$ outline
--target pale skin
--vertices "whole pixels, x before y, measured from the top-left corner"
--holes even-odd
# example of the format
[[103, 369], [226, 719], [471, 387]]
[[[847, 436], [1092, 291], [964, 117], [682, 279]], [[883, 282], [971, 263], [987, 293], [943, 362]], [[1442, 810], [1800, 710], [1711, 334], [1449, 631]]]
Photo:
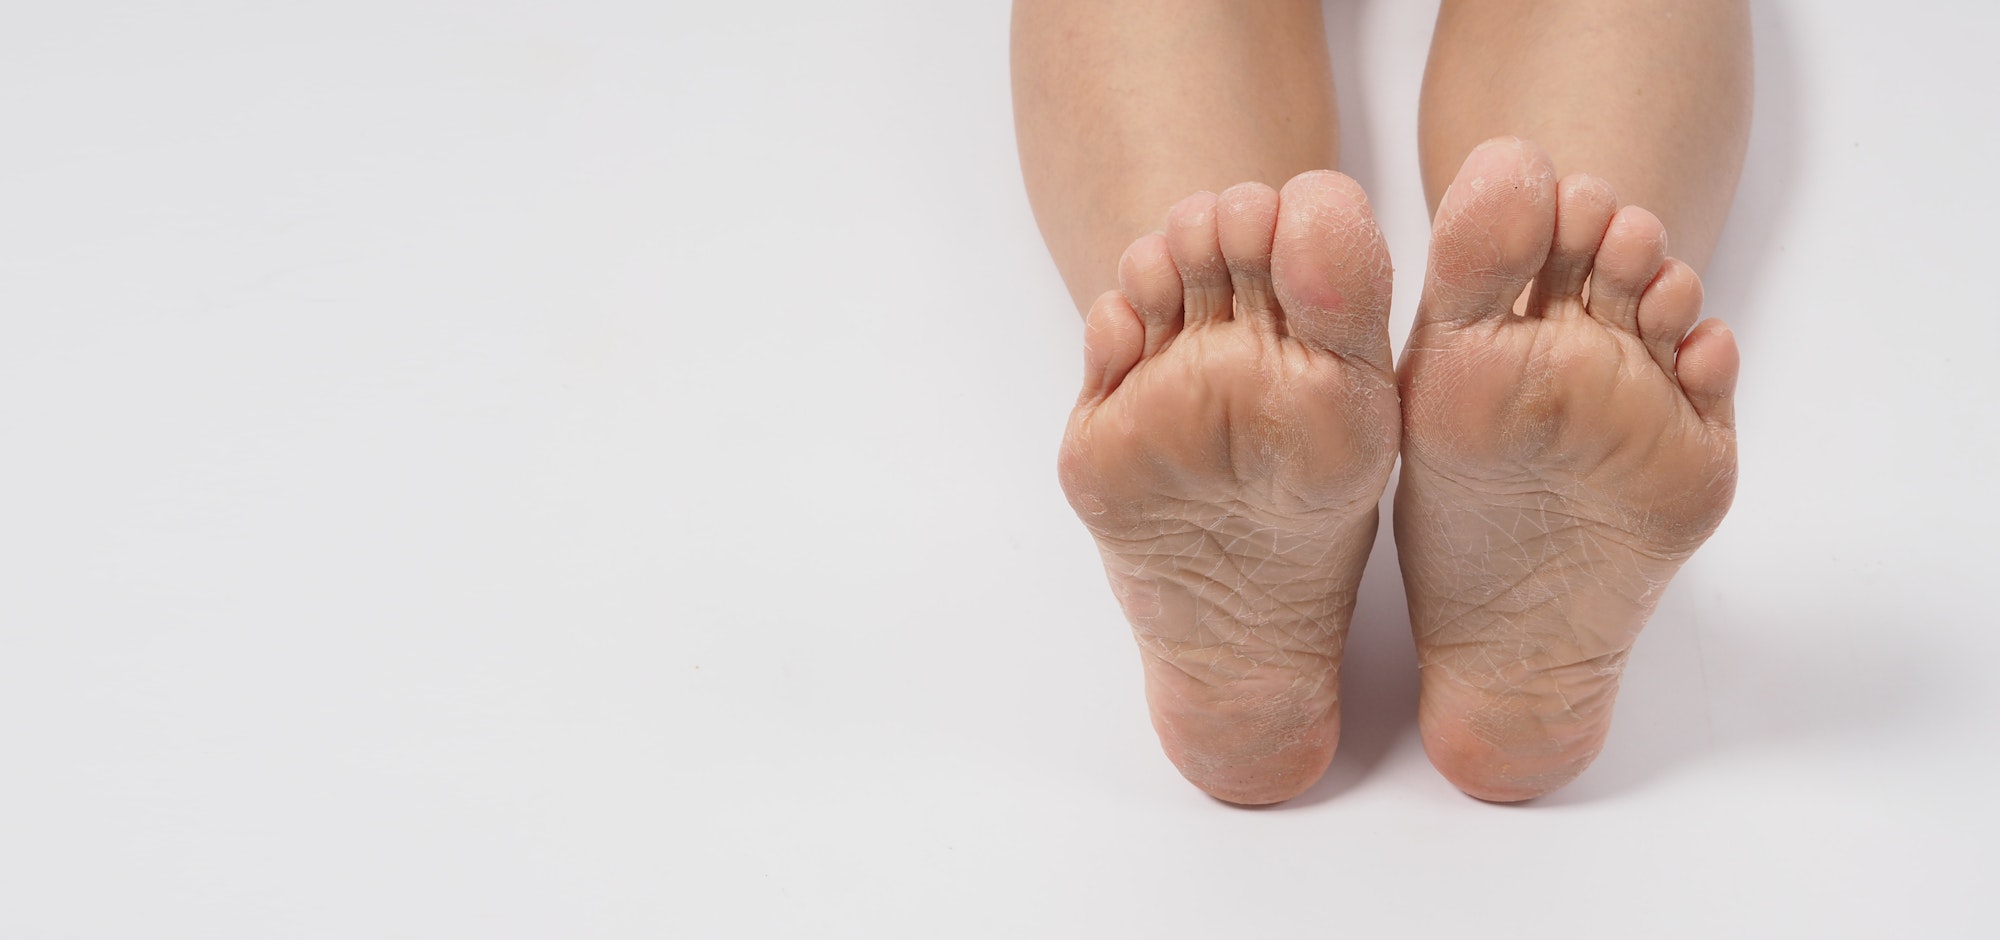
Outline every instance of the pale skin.
[[1273, 803], [1299, 794], [1321, 776], [1338, 743], [1340, 654], [1389, 472], [1403, 458], [1393, 519], [1422, 672], [1419, 730], [1434, 765], [1465, 792], [1491, 801], [1534, 798], [1573, 780], [1603, 746], [1624, 658], [1673, 574], [1718, 525], [1734, 491], [1736, 343], [1718, 320], [1701, 321], [1700, 270], [1713, 254], [1747, 145], [1750, 101], [1749, 19], [1742, 0], [1446, 0], [1434, 35], [1420, 113], [1422, 171], [1435, 226], [1417, 322], [1399, 364], [1388, 346], [1389, 258], [1361, 188], [1337, 173], [1339, 137], [1319, 3], [1294, 0], [1016, 0], [1013, 37], [1017, 125], [1029, 195], [1050, 250], [1085, 319], [1085, 384], [1066, 431], [1059, 464], [1066, 494], [1095, 538], [1140, 647], [1154, 723], [1168, 756], [1197, 787], [1232, 803]]

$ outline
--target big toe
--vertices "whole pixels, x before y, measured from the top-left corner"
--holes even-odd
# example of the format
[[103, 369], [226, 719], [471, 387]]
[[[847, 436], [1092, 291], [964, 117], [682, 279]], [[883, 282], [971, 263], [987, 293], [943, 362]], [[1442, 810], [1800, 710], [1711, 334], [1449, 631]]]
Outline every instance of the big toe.
[[1441, 201], [1434, 222], [1428, 272], [1418, 322], [1462, 322], [1506, 313], [1547, 259], [1555, 226], [1557, 200], [1555, 168], [1551, 159], [1539, 146], [1516, 138], [1496, 138], [1472, 150]]
[[1283, 309], [1286, 331], [1305, 342], [1351, 360], [1370, 362], [1386, 373], [1391, 368], [1387, 326], [1393, 273], [1386, 244], [1362, 188], [1353, 180], [1332, 170], [1304, 173], [1287, 183], [1280, 195], [1272, 262], [1276, 294]]

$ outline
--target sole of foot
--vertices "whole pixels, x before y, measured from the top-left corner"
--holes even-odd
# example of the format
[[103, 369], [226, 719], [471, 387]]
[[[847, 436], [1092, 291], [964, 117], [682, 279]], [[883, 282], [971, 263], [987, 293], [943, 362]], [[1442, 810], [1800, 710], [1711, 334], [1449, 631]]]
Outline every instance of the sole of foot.
[[1490, 801], [1524, 800], [1549, 793], [1580, 775], [1602, 748], [1626, 657], [1671, 577], [1719, 524], [1733, 497], [1736, 467], [1732, 396], [1740, 361], [1732, 334], [1717, 320], [1697, 323], [1703, 295], [1695, 271], [1669, 256], [1660, 220], [1640, 207], [1621, 207], [1607, 183], [1581, 174], [1557, 179], [1551, 158], [1530, 143], [1503, 138], [1484, 144], [1469, 156], [1437, 212], [1423, 298], [1400, 368], [1405, 447], [1393, 521], [1421, 667], [1420, 732], [1431, 762], [1463, 792]]
[[1111, 584], [1138, 641], [1153, 722], [1166, 753], [1188, 780], [1218, 799], [1241, 804], [1278, 803], [1303, 791], [1323, 774], [1338, 742], [1340, 653], [1399, 439], [1397, 392], [1386, 328], [1392, 275], [1386, 248], [1360, 187], [1339, 173], [1313, 172], [1294, 178], [1280, 192], [1256, 183], [1190, 196], [1171, 209], [1165, 231], [1136, 240], [1120, 261], [1120, 289], [1100, 296], [1086, 316], [1084, 385], [1063, 437], [1058, 470], [1070, 503], [1096, 539]]

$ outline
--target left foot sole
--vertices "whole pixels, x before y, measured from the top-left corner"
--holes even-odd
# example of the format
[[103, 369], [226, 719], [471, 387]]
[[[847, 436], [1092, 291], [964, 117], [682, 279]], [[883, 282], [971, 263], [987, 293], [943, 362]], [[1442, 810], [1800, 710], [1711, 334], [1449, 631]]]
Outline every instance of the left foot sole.
[[1734, 340], [1717, 320], [1696, 324], [1701, 301], [1700, 281], [1686, 264], [1667, 258], [1665, 234], [1657, 218], [1635, 206], [1620, 210], [1608, 184], [1582, 175], [1557, 180], [1548, 155], [1519, 140], [1499, 140], [1475, 150], [1442, 201], [1435, 225], [1425, 292], [1401, 367], [1405, 450], [1395, 509], [1395, 530], [1421, 666], [1420, 731], [1432, 762], [1464, 792], [1491, 801], [1523, 800], [1548, 793], [1579, 775], [1601, 749], [1627, 653], [1673, 574], [1718, 525], [1732, 498], [1736, 469], [1732, 394], [1739, 363]]
[[1064, 492], [1098, 543], [1112, 586], [1139, 642], [1153, 722], [1168, 755], [1187, 779], [1218, 799], [1247, 805], [1283, 801], [1303, 791], [1323, 774], [1339, 737], [1338, 673], [1343, 640], [1376, 525], [1377, 505], [1396, 454], [1400, 421], [1386, 329], [1391, 273], [1386, 248], [1359, 186], [1335, 172], [1314, 172], [1295, 178], [1279, 193], [1256, 183], [1190, 196], [1171, 210], [1166, 231], [1136, 240], [1120, 262], [1120, 289], [1099, 297], [1086, 319], [1085, 384], [1066, 430], [1059, 463]]

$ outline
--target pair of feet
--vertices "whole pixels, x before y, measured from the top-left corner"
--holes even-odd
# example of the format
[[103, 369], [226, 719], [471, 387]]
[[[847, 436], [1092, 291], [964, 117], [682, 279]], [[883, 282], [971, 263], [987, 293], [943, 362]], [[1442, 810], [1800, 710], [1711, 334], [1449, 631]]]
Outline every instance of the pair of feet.
[[1503, 138], [1475, 149], [1440, 203], [1417, 322], [1397, 371], [1386, 335], [1392, 266], [1361, 189], [1337, 172], [1304, 173], [1278, 192], [1254, 183], [1188, 197], [1170, 211], [1166, 231], [1136, 240], [1120, 263], [1121, 290], [1100, 297], [1086, 318], [1086, 378], [1060, 452], [1062, 486], [1099, 545], [1112, 586], [1140, 644], [1153, 720], [1167, 754], [1189, 780], [1219, 799], [1254, 805], [1298, 795], [1323, 774], [1338, 741], [1341, 648], [1377, 523], [1377, 506], [1398, 452], [1404, 457], [1393, 517], [1421, 670], [1420, 733], [1433, 764], [1464, 792], [1488, 800], [1532, 799], [1574, 779], [1602, 747], [1624, 658], [1670, 577], [1717, 526], [1732, 497], [1736, 463], [1731, 397], [1739, 363], [1732, 335], [1716, 320], [1699, 323], [1701, 284], [1689, 266], [1668, 257], [1662, 224], [1587, 175], [1557, 179], [1551, 159], [1532, 144]]

